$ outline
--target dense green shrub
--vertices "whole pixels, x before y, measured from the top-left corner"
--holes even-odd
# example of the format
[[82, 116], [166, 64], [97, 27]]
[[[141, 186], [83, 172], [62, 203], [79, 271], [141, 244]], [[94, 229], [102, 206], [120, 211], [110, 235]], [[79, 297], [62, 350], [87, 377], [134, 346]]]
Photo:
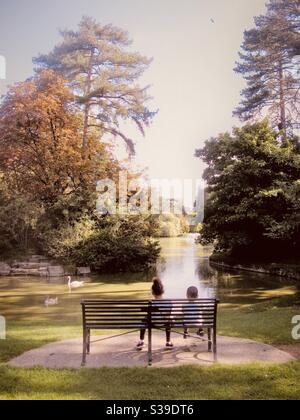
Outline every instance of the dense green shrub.
[[95, 194], [86, 192], [59, 197], [56, 202], [46, 208], [40, 202], [32, 203], [23, 196], [13, 196], [8, 193], [6, 186], [1, 182], [0, 187], [0, 256], [7, 258], [16, 255], [26, 254], [29, 250], [43, 254], [66, 263], [72, 263], [82, 266], [89, 266], [97, 272], [138, 271], [146, 270], [156, 262], [160, 253], [160, 247], [158, 242], [152, 239], [157, 234], [158, 224], [157, 218], [153, 216], [133, 216], [129, 217], [105, 216], [95, 216]]
[[202, 223], [197, 223], [190, 226], [190, 233], [196, 233], [200, 234], [203, 228], [203, 227]]
[[43, 249], [46, 254], [54, 258], [56, 258], [66, 262], [71, 262], [73, 255], [74, 250], [78, 245], [92, 236], [95, 232], [95, 224], [92, 220], [87, 217], [83, 217], [81, 220], [67, 223], [64, 225], [62, 224], [59, 228], [51, 230], [45, 233], [43, 240]]
[[162, 215], [158, 218], [159, 228], [157, 234], [158, 237], [178, 237], [183, 235], [189, 232], [189, 225], [188, 221], [184, 216], [180, 216], [169, 213], [171, 214]]
[[156, 263], [160, 253], [160, 247], [157, 241], [153, 240], [151, 236], [153, 227], [152, 222], [149, 218], [144, 218], [139, 216], [129, 217], [115, 217], [107, 216], [98, 218], [90, 219], [86, 217], [79, 221], [60, 228], [49, 233], [46, 241], [48, 254], [65, 261], [71, 262], [79, 266], [90, 266], [93, 271], [100, 272], [115, 272], [124, 271], [133, 272], [146, 270]]

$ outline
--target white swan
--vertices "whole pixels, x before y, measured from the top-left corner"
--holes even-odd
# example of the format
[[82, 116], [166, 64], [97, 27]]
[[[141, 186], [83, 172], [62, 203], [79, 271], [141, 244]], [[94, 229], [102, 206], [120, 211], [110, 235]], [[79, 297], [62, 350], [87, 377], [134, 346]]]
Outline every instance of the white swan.
[[53, 298], [47, 297], [44, 303], [46, 307], [58, 305], [58, 298]]
[[82, 280], [81, 282], [77, 281], [72, 281], [72, 279], [69, 275], [68, 277], [68, 287], [70, 292], [73, 290], [71, 289], [76, 289], [84, 286], [84, 282]]

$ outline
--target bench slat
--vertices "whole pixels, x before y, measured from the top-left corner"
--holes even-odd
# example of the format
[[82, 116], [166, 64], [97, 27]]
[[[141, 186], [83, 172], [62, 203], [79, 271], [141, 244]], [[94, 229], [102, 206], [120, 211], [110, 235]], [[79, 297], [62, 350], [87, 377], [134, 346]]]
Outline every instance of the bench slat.
[[214, 360], [217, 361], [217, 313], [219, 301], [216, 299], [199, 299], [191, 301], [186, 299], [178, 299], [153, 301], [145, 300], [115, 300], [111, 299], [105, 300], [90, 299], [81, 301], [83, 318], [83, 351], [82, 366], [85, 366], [87, 356], [90, 352], [92, 330], [101, 330], [105, 331], [116, 330], [124, 331], [126, 334], [132, 330], [148, 329], [149, 336], [148, 351], [148, 355], [149, 365], [152, 365], [152, 329], [164, 329], [167, 327], [173, 329], [196, 329], [203, 328], [208, 329], [208, 350], [214, 352]]
[[141, 328], [148, 324], [150, 316], [152, 326], [159, 325], [164, 326], [169, 322], [173, 328], [205, 325], [210, 327], [215, 324], [218, 301], [214, 299], [199, 299], [191, 301], [184, 299], [174, 299], [170, 300], [149, 301], [143, 300], [86, 300], [82, 301], [84, 324], [89, 328], [102, 329], [113, 328], [111, 329], [126, 328]]

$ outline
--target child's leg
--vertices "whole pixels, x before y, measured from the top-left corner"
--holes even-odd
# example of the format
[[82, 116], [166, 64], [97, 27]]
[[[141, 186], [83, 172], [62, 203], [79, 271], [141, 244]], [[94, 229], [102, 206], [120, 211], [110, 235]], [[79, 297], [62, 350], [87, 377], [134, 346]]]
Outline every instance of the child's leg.
[[206, 334], [205, 333], [203, 328], [199, 328], [199, 329], [197, 333], [198, 336], [202, 337]]
[[141, 329], [140, 332], [140, 340], [136, 347], [138, 351], [141, 351], [144, 347], [144, 341], [145, 337], [146, 329]]
[[146, 332], [146, 329], [141, 329], [140, 334], [140, 340], [143, 341], [144, 341]]
[[172, 349], [174, 346], [172, 342], [171, 341], [171, 328], [172, 327], [168, 326], [166, 328], [166, 348], [168, 349]]
[[171, 342], [171, 329], [172, 328], [168, 327], [166, 329], [166, 342], [169, 343]]
[[188, 328], [185, 328], [184, 331], [184, 339], [187, 339], [189, 334], [188, 332]]

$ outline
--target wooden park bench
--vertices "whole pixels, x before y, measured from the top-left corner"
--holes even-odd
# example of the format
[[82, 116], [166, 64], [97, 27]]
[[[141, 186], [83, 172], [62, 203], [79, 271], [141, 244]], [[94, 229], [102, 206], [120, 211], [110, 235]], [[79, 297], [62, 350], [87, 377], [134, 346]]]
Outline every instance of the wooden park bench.
[[[84, 300], [81, 302], [83, 315], [83, 351], [82, 366], [85, 366], [87, 355], [90, 354], [91, 342], [91, 331], [94, 330], [126, 330], [125, 334], [120, 334], [116, 337], [144, 329], [148, 329], [148, 357], [149, 365], [152, 366], [152, 333], [153, 329], [164, 330], [171, 327], [172, 332], [183, 335], [183, 329], [189, 329], [189, 336], [193, 330], [203, 329], [208, 331], [208, 351], [213, 352], [215, 361], [217, 361], [217, 312], [219, 300], [213, 299], [199, 299], [191, 301], [184, 299], [176, 299], [174, 300], [159, 300], [155, 301], [143, 300]], [[197, 336], [195, 337], [205, 341], [202, 337]], [[182, 333], [175, 330], [182, 330]]]

